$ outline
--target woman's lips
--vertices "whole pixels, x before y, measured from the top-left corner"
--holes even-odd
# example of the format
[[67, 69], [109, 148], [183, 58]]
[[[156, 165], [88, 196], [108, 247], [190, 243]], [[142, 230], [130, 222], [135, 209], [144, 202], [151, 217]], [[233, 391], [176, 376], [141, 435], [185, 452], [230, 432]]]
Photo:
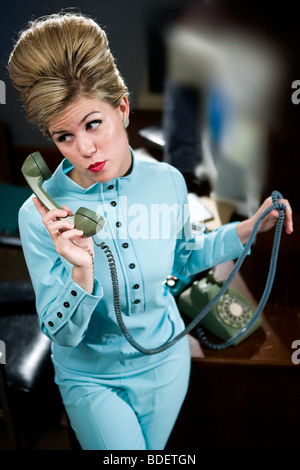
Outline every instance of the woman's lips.
[[101, 161], [103, 162], [97, 162], [93, 164], [92, 164], [88, 167], [88, 171], [89, 170], [93, 172], [98, 172], [102, 171], [105, 165], [106, 161]]

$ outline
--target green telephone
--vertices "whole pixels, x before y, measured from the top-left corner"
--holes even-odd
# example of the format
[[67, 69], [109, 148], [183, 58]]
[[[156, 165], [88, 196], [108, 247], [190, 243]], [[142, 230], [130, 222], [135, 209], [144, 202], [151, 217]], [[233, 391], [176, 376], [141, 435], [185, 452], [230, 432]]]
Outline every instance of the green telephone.
[[[254, 308], [236, 289], [229, 287], [225, 293], [205, 316], [200, 325], [218, 337], [226, 341], [234, 337], [238, 332], [246, 326], [253, 316], [255, 312]], [[213, 299], [225, 282], [216, 280], [213, 274], [213, 271], [209, 271], [208, 276], [198, 281], [194, 281], [190, 287], [189, 287], [180, 294], [178, 300], [178, 306], [181, 312], [184, 313], [191, 318], [195, 318], [200, 311]], [[236, 345], [256, 330], [261, 324], [261, 317], [260, 315], [250, 328], [246, 330], [246, 333], [234, 343]]]
[[[38, 152], [34, 152], [28, 156], [22, 166], [21, 170], [28, 184], [43, 205], [49, 210], [56, 209], [54, 208], [60, 209], [59, 204], [58, 206], [45, 191], [42, 186], [43, 182], [52, 176], [51, 172], [40, 153]], [[80, 207], [74, 215], [67, 216], [66, 219], [70, 220], [74, 224], [75, 228], [84, 231], [84, 236], [88, 237], [93, 236], [103, 228], [105, 222], [103, 218], [87, 208]]]

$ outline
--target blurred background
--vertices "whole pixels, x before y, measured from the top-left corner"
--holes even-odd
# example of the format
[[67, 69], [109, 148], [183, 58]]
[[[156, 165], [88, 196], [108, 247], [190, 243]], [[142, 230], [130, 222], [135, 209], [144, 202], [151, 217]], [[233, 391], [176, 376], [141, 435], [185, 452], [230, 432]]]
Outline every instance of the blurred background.
[[[299, 372], [290, 366], [291, 342], [300, 336], [299, 323], [300, 310], [296, 284], [299, 273], [299, 218], [300, 206], [299, 187], [300, 105], [292, 101], [293, 83], [300, 79], [298, 17], [290, 0], [276, 2], [258, 1], [129, 0], [125, 3], [118, 0], [27, 0], [12, 0], [0, 4], [0, 147], [1, 151], [0, 182], [0, 338], [7, 343], [5, 388], [11, 392], [13, 416], [28, 409], [29, 417], [20, 419], [23, 427], [22, 443], [33, 449], [65, 449], [74, 446], [67, 421], [58, 398], [49, 385], [52, 372], [49, 363], [50, 346], [38, 331], [32, 288], [18, 238], [17, 216], [19, 207], [31, 192], [26, 185], [20, 169], [29, 152], [40, 151], [53, 171], [62, 158], [53, 143], [44, 139], [39, 131], [28, 122], [17, 93], [10, 82], [7, 69], [8, 58], [20, 31], [31, 20], [65, 9], [83, 12], [96, 20], [107, 32], [111, 50], [130, 91], [131, 112], [128, 133], [132, 148], [152, 157], [169, 162], [181, 170], [186, 179], [189, 190], [232, 205], [234, 217], [239, 219], [252, 215], [263, 199], [275, 188], [290, 200], [294, 213], [294, 235], [289, 237], [283, 235], [276, 284], [265, 312], [267, 319], [267, 347], [262, 332], [252, 337], [249, 351], [247, 344], [222, 355], [219, 370], [214, 357], [202, 364], [201, 374], [194, 374], [189, 398], [173, 439], [173, 446], [192, 438], [193, 432], [190, 423], [198, 406], [205, 421], [217, 424], [212, 430], [205, 426], [199, 435], [206, 448], [213, 448], [213, 438], [218, 448], [247, 448], [263, 441], [265, 448], [289, 448], [299, 442], [299, 433], [296, 429], [299, 415]], [[259, 299], [265, 280], [273, 234], [264, 234], [254, 248], [243, 277], [255, 299]], [[0, 425], [0, 449], [9, 447], [4, 429]], [[227, 383], [229, 389], [221, 395], [216, 392], [220, 385], [220, 373], [224, 374], [222, 386]], [[231, 357], [234, 365], [241, 358], [240, 377], [232, 366]], [[33, 418], [44, 418], [46, 412], [49, 419], [35, 426]], [[223, 432], [226, 409], [231, 426]], [[41, 399], [46, 385], [50, 400]], [[242, 427], [243, 412], [247, 414], [247, 425]], [[34, 438], [28, 442], [29, 430], [32, 426]], [[24, 402], [24, 389], [31, 399]], [[210, 387], [202, 387], [203, 376]], [[261, 361], [259, 369], [251, 367]], [[272, 364], [265, 374], [266, 364]], [[259, 386], [259, 398], [254, 397]], [[228, 371], [235, 377], [228, 379]], [[19, 384], [25, 380], [27, 388]], [[207, 406], [200, 407], [204, 399]]]
[[[259, 199], [272, 188], [277, 188], [293, 201], [294, 210], [298, 211], [297, 185], [298, 141], [297, 135], [300, 109], [291, 100], [293, 81], [299, 78], [299, 56], [297, 48], [297, 19], [291, 2], [260, 2], [168, 0], [92, 1], [27, 1], [16, 0], [1, 6], [0, 78], [5, 84], [5, 104], [0, 104], [0, 119], [6, 128], [10, 148], [9, 163], [1, 168], [2, 179], [9, 178], [9, 170], [16, 183], [20, 175], [16, 173], [26, 152], [41, 148], [54, 149], [53, 144], [45, 140], [38, 131], [27, 122], [16, 92], [11, 85], [6, 68], [8, 57], [19, 32], [29, 20], [67, 8], [86, 13], [96, 19], [106, 31], [118, 66], [128, 85], [131, 95], [132, 120], [138, 131], [143, 128], [142, 111], [148, 111], [148, 121], [153, 135], [141, 132], [146, 137], [155, 141], [163, 149], [163, 158], [178, 167], [188, 176], [192, 174], [201, 183], [207, 181], [216, 197], [234, 202], [240, 215], [249, 215], [256, 209]], [[135, 116], [134, 111], [141, 112]]]

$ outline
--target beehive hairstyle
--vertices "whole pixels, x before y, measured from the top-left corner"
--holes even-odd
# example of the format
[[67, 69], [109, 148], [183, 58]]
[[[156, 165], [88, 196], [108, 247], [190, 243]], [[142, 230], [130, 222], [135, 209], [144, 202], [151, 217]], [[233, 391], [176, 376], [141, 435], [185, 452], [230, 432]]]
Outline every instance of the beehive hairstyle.
[[12, 83], [19, 92], [25, 107], [28, 119], [39, 127], [45, 135], [49, 135], [48, 130], [50, 122], [68, 109], [80, 95], [90, 98], [99, 98], [111, 104], [116, 109], [124, 96], [128, 96], [128, 90], [117, 68], [110, 50], [106, 33], [94, 20], [84, 15], [75, 13], [59, 13], [40, 18], [34, 21], [29, 22], [27, 28], [20, 33], [9, 59], [8, 66]]

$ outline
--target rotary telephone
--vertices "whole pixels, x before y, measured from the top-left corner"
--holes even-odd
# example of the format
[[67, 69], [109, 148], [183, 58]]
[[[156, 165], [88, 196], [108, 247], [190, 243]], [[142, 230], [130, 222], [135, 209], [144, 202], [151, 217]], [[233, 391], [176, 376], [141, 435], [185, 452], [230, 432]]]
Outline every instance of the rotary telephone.
[[[43, 182], [52, 176], [51, 172], [40, 153], [38, 152], [34, 152], [28, 156], [22, 166], [21, 170], [28, 184], [43, 205], [49, 210], [55, 209], [61, 209], [45, 191], [42, 186]], [[103, 218], [89, 209], [82, 207], [80, 207], [74, 215], [69, 215], [65, 218], [74, 224], [75, 228], [83, 231], [86, 237], [92, 236], [102, 229], [105, 223]]]
[[[198, 328], [200, 339], [212, 349], [222, 349], [235, 344], [259, 326], [259, 318], [270, 294], [275, 274], [281, 234], [286, 206], [277, 200], [283, 196], [277, 191], [273, 191], [272, 196], [273, 204], [266, 209], [259, 217], [243, 250], [227, 280], [214, 292], [216, 286], [214, 281], [207, 279], [204, 283], [213, 285], [208, 289], [205, 284], [193, 285], [190, 293], [182, 294], [181, 301], [182, 309], [186, 309], [187, 313], [193, 318], [187, 327], [176, 336], [160, 346], [148, 349], [137, 343], [128, 330], [124, 322], [120, 304], [117, 270], [112, 252], [104, 242], [96, 245], [104, 251], [109, 265], [113, 292], [113, 302], [117, 323], [127, 341], [138, 351], [146, 355], [156, 354], [164, 351], [172, 346], [203, 321], [209, 325], [218, 325], [215, 329], [219, 335], [229, 337], [221, 344], [212, 344]], [[255, 239], [259, 225], [264, 217], [274, 209], [278, 211], [279, 215], [276, 227], [268, 277], [263, 295], [255, 313], [251, 312], [253, 308], [232, 289], [228, 289], [232, 280], [239, 270]], [[60, 207], [48, 195], [42, 187], [43, 182], [51, 177], [51, 173], [39, 152], [34, 152], [27, 157], [21, 169], [26, 180], [32, 190], [44, 206], [49, 210]], [[80, 207], [75, 214], [66, 217], [73, 222], [76, 228], [82, 230], [87, 238], [94, 235], [104, 227], [104, 219], [89, 209]], [[214, 295], [208, 295], [208, 291], [212, 291]], [[228, 291], [232, 296], [228, 295]]]
[[[202, 327], [211, 332], [220, 339], [226, 341], [232, 338], [248, 324], [256, 311], [249, 301], [242, 296], [236, 289], [229, 287], [219, 300], [204, 317], [198, 329], [198, 334], [202, 332]], [[203, 279], [195, 281], [179, 295], [178, 302], [178, 306], [181, 312], [193, 319], [217, 294], [222, 286], [224, 285], [224, 281], [217, 280], [213, 275], [213, 271], [209, 271], [208, 275]], [[236, 345], [255, 331], [261, 324], [261, 316], [259, 316], [252, 326], [246, 331], [244, 335], [232, 344]]]

